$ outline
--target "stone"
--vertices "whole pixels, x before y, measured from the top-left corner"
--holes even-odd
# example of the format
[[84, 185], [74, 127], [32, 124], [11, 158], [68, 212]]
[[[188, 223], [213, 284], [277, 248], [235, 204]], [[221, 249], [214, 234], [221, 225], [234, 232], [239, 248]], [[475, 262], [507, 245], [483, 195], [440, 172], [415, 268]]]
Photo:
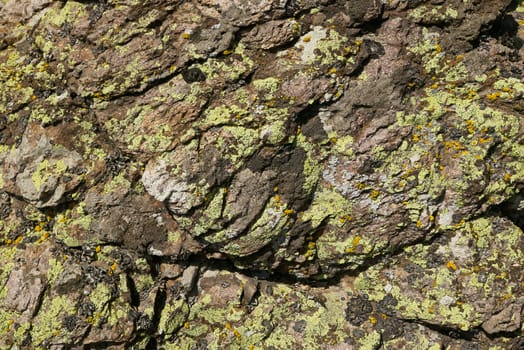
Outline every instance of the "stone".
[[130, 1], [20, 1], [0, 1], [0, 348], [216, 349], [522, 349], [524, 148], [523, 5], [517, 1], [368, 0]]

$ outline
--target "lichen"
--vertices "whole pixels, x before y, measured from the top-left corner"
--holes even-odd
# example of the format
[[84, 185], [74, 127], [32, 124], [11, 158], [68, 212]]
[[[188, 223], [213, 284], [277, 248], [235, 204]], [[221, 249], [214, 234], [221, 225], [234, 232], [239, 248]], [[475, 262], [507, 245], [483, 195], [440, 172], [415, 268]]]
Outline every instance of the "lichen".
[[61, 295], [63, 296], [45, 297], [42, 303], [41, 311], [35, 318], [33, 322], [33, 326], [31, 330], [31, 337], [34, 345], [41, 345], [46, 340], [54, 339], [58, 342], [69, 342], [69, 333], [63, 328], [61, 323], [63, 318], [68, 315], [76, 315], [75, 301], [68, 295]]
[[246, 54], [245, 46], [240, 42], [235, 48], [231, 56], [236, 58], [226, 59], [227, 60], [210, 58], [202, 64], [198, 66], [210, 80], [221, 76], [225, 77], [231, 81], [237, 81], [242, 76], [251, 70], [254, 66], [254, 61]]
[[252, 83], [255, 89], [258, 93], [262, 95], [264, 100], [271, 100], [276, 97], [275, 94], [278, 90], [281, 83], [280, 79], [272, 77], [267, 78], [255, 80]]
[[381, 341], [381, 338], [380, 333], [376, 332], [378, 331], [374, 331], [367, 334], [363, 337], [358, 340], [361, 346], [360, 349], [363, 350], [372, 350], [376, 349], [379, 345]]
[[47, 273], [47, 279], [50, 284], [53, 284], [62, 273], [64, 270], [64, 266], [62, 262], [61, 261], [54, 258], [50, 258], [48, 262], [49, 266], [49, 269]]
[[44, 21], [55, 26], [55, 27], [60, 28], [63, 24], [67, 22], [71, 23], [75, 22], [78, 18], [87, 16], [87, 5], [83, 3], [75, 2], [67, 3], [62, 7], [53, 7], [50, 11], [46, 12], [42, 19]]
[[335, 225], [340, 225], [341, 222], [346, 215], [351, 215], [351, 211], [352, 205], [340, 193], [323, 188], [320, 192], [316, 192], [311, 205], [307, 210], [303, 212], [300, 218], [303, 221], [310, 221], [313, 228], [318, 227], [326, 218]]
[[55, 176], [59, 177], [67, 171], [67, 166], [64, 161], [60, 159], [56, 161], [51, 162], [45, 158], [38, 166], [36, 170], [32, 175], [32, 179], [34, 187], [38, 190], [46, 183], [51, 176]]
[[178, 329], [182, 327], [184, 323], [189, 312], [189, 308], [187, 304], [184, 300], [178, 300], [173, 303], [167, 304], [165, 308], [162, 311], [159, 322], [158, 327], [160, 332], [164, 334], [171, 335], [175, 333]]
[[116, 191], [120, 191], [125, 190], [130, 188], [131, 184], [131, 182], [126, 178], [124, 173], [121, 173], [116, 176], [109, 182], [107, 182], [104, 186], [103, 193], [107, 194]]

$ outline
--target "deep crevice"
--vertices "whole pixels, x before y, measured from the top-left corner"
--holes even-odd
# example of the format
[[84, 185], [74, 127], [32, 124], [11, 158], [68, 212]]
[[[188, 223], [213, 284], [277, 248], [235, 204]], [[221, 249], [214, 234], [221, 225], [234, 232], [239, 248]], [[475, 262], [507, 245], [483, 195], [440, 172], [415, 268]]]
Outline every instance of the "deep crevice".
[[89, 350], [102, 350], [107, 349], [113, 347], [126, 345], [122, 342], [118, 342], [104, 341], [105, 342], [101, 342], [86, 344], [84, 345], [84, 349]]
[[524, 195], [519, 193], [510, 198], [503, 202], [498, 205], [494, 206], [489, 209], [489, 212], [494, 215], [503, 217], [509, 220], [523, 231], [524, 231]]
[[459, 339], [469, 341], [474, 341], [483, 331], [479, 328], [473, 328], [468, 331], [464, 331], [453, 327], [441, 325], [437, 325], [422, 321], [418, 320], [415, 320], [399, 318], [402, 322], [419, 324], [423, 326], [444, 336], [454, 339]]
[[147, 350], [157, 350], [158, 342], [155, 336], [157, 334], [160, 320], [162, 312], [165, 306], [167, 298], [166, 292], [164, 287], [161, 283], [158, 287], [154, 303], [154, 310], [152, 322], [152, 326], [149, 332], [152, 336], [150, 338], [145, 348]]
[[519, 0], [513, 0], [506, 10], [499, 15], [493, 22], [489, 23], [487, 27], [481, 30], [480, 34], [473, 44], [476, 48], [484, 40], [488, 37], [491, 37], [496, 39], [503, 45], [514, 50], [518, 53], [518, 51], [524, 45], [524, 41], [518, 37], [517, 33], [519, 29], [519, 25], [513, 16], [510, 15], [506, 12], [515, 10], [519, 4]]
[[135, 283], [134, 281], [129, 274], [126, 274], [126, 285], [129, 291], [130, 297], [130, 305], [133, 307], [138, 307], [140, 304], [140, 296]]

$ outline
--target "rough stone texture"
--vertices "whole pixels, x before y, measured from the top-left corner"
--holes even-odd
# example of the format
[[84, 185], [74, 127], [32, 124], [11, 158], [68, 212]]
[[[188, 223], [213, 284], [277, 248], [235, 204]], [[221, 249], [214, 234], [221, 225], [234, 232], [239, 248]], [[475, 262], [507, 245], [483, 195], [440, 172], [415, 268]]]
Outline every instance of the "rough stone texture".
[[524, 185], [524, 3], [518, 0], [382, 1], [291, 0], [287, 1], [4, 1], [0, 0], [0, 349], [522, 349], [524, 292], [524, 202], [521, 192]]

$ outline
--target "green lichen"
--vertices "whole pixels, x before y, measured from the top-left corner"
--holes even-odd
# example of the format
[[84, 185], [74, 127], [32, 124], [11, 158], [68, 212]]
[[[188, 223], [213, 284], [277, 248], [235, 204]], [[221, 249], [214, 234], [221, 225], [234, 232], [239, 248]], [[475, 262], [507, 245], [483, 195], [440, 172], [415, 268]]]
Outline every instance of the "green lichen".
[[[398, 301], [396, 309], [401, 318], [423, 320], [433, 324], [443, 324], [466, 331], [478, 326], [484, 321], [486, 310], [479, 311], [476, 304], [477, 300], [506, 300], [513, 297], [514, 288], [508, 287], [510, 264], [520, 264], [524, 257], [516, 247], [522, 238], [521, 230], [509, 222], [499, 218], [480, 218], [466, 224], [461, 228], [455, 231], [446, 244], [441, 244], [437, 252], [429, 245], [418, 244], [405, 248], [402, 263], [396, 262], [391, 263], [392, 268], [377, 264], [358, 275], [354, 283], [356, 289], [367, 294], [370, 300], [379, 301], [385, 296], [385, 286], [389, 285], [387, 291], [393, 295]], [[402, 267], [406, 265], [405, 259], [424, 270], [421, 272], [410, 276], [409, 283], [410, 293], [405, 293], [407, 268]], [[437, 267], [431, 262], [432, 254], [442, 255], [443, 264]], [[384, 279], [384, 270], [398, 278]], [[477, 257], [481, 251], [482, 261]]]
[[152, 120], [151, 116], [154, 112], [150, 105], [136, 105], [127, 110], [125, 118], [120, 120], [115, 118], [108, 120], [104, 125], [110, 132], [123, 141], [129, 150], [134, 151], [139, 150], [153, 152], [160, 152], [165, 150], [173, 143], [171, 127], [167, 124], [157, 125], [157, 127], [152, 127], [157, 121]]
[[49, 267], [49, 269], [47, 273], [47, 278], [48, 282], [52, 285], [64, 271], [64, 267], [62, 262], [54, 258], [50, 258], [48, 261]]
[[281, 83], [280, 79], [272, 77], [267, 78], [255, 80], [252, 83], [255, 89], [258, 93], [262, 95], [264, 100], [271, 100], [276, 97], [275, 94], [278, 90]]
[[318, 304], [310, 300], [306, 307], [310, 307], [312, 310], [316, 309], [316, 311], [306, 316], [305, 319], [306, 323], [305, 334], [302, 344], [303, 348], [315, 349], [320, 344], [324, 344], [334, 346], [343, 342], [347, 336], [347, 330], [343, 325], [345, 324], [344, 313], [337, 310], [343, 310], [345, 305], [343, 299], [336, 293], [328, 292], [324, 294], [326, 299], [325, 303], [325, 307], [318, 307]]
[[[179, 331], [179, 333], [182, 337], [184, 336], [188, 336], [193, 338], [197, 338], [204, 335], [208, 334], [210, 330], [210, 326], [203, 324], [191, 324], [188, 322], [187, 326], [183, 328]], [[256, 315], [253, 316], [256, 317]]]
[[316, 192], [314, 198], [310, 207], [302, 213], [301, 220], [304, 221], [310, 221], [313, 228], [317, 227], [327, 218], [329, 218], [329, 222], [335, 225], [339, 225], [344, 221], [344, 217], [351, 214], [352, 206], [340, 193], [324, 188], [318, 192]]
[[206, 294], [203, 298], [200, 299], [198, 304], [193, 305], [190, 309], [190, 313], [187, 319], [190, 323], [197, 317], [212, 325], [225, 325], [226, 321], [231, 323], [238, 322], [242, 319], [243, 312], [238, 308], [237, 308], [241, 293], [241, 288], [238, 291], [238, 299], [233, 298], [227, 305], [219, 306], [213, 306], [209, 305], [211, 301], [211, 296]]
[[176, 232], [169, 231], [167, 235], [167, 238], [168, 242], [175, 243], [179, 242], [182, 236], [183, 235], [179, 232], [178, 231]]
[[232, 125], [245, 125], [253, 120], [253, 116], [246, 110], [234, 104], [226, 106], [224, 105], [213, 108], [207, 109], [205, 113], [205, 118], [198, 125], [204, 128], [207, 128], [215, 126]]
[[[33, 100], [33, 90], [32, 86], [26, 86], [26, 76], [34, 73], [35, 68], [31, 65], [24, 65], [25, 57], [21, 56], [19, 52], [11, 48], [8, 48], [1, 53], [0, 60], [0, 75], [2, 78], [2, 89], [0, 89], [0, 113], [7, 114], [7, 106], [11, 106], [12, 109], [16, 109], [16, 107], [28, 103]], [[14, 118], [14, 114], [9, 117]]]
[[102, 283], [97, 283], [96, 288], [89, 293], [89, 297], [90, 301], [94, 304], [98, 313], [104, 312], [105, 314], [107, 311], [107, 307], [111, 299], [111, 290], [106, 284]]
[[197, 236], [201, 235], [205, 233], [210, 229], [216, 230], [221, 228], [217, 223], [222, 216], [223, 204], [227, 190], [226, 188], [219, 188], [208, 203], [203, 215], [199, 218], [198, 222], [194, 227], [191, 233], [193, 236]]
[[204, 63], [198, 66], [206, 75], [208, 79], [215, 79], [218, 77], [224, 77], [232, 81], [236, 81], [253, 68], [254, 64], [253, 60], [246, 54], [244, 45], [240, 43], [235, 48], [232, 55], [229, 57], [236, 57], [228, 60], [208, 58]]
[[269, 243], [277, 236], [281, 233], [283, 227], [287, 224], [288, 218], [284, 213], [285, 207], [278, 208], [273, 201], [269, 201], [259, 218], [251, 227], [248, 233], [228, 244], [223, 248], [223, 252], [237, 256], [249, 255]]
[[342, 48], [346, 45], [348, 39], [340, 34], [334, 29], [327, 30], [320, 26], [315, 26], [312, 30], [301, 37], [298, 44], [302, 47], [301, 61], [307, 64], [312, 64], [319, 61], [321, 64], [330, 65], [336, 62], [345, 62], [346, 58], [344, 57]]
[[358, 340], [359, 344], [361, 345], [360, 349], [363, 350], [372, 350], [377, 349], [377, 348], [381, 342], [381, 338], [380, 333], [376, 332], [378, 331], [374, 331], [367, 334], [363, 337]]
[[86, 203], [81, 201], [75, 209], [68, 209], [64, 212], [59, 214], [55, 217], [55, 225], [53, 225], [53, 233], [57, 238], [62, 240], [65, 244], [71, 247], [75, 247], [80, 246], [86, 243], [100, 243], [99, 241], [89, 237], [86, 233], [89, 229], [93, 220], [92, 216], [86, 213], [84, 210]]
[[223, 153], [225, 158], [230, 160], [232, 164], [239, 165], [244, 160], [254, 153], [258, 148], [260, 141], [258, 137], [260, 133], [256, 130], [244, 127], [230, 126], [224, 126], [222, 129], [225, 139], [220, 139], [217, 144], [219, 148]]
[[51, 163], [48, 159], [44, 159], [38, 166], [36, 170], [32, 175], [32, 181], [34, 186], [38, 191], [46, 183], [51, 176], [59, 177], [65, 173], [68, 167], [63, 160], [51, 161]]
[[328, 136], [334, 143], [333, 149], [336, 153], [341, 154], [350, 158], [353, 156], [353, 151], [351, 146], [353, 145], [354, 141], [353, 137], [348, 135], [340, 137], [335, 133], [333, 133], [328, 135]]
[[289, 349], [296, 348], [297, 344], [297, 340], [293, 337], [288, 334], [285, 329], [279, 328], [273, 331], [270, 335], [265, 341], [266, 346], [272, 346], [277, 349]]
[[104, 194], [110, 193], [116, 191], [125, 191], [130, 188], [131, 184], [131, 182], [126, 178], [124, 173], [121, 173], [116, 176], [109, 182], [105, 184], [103, 191]]
[[[522, 173], [521, 161], [507, 162], [506, 166], [507, 172], [500, 177], [486, 176], [492, 171], [479, 165], [479, 161], [487, 161], [489, 157], [497, 159], [498, 155], [490, 154], [495, 147], [500, 147], [502, 155], [510, 153], [517, 159], [521, 159], [521, 150], [511, 151], [512, 147], [517, 149], [519, 143], [505, 142], [500, 146], [496, 146], [497, 139], [507, 141], [517, 136], [519, 131], [519, 123], [513, 114], [486, 104], [496, 100], [513, 98], [522, 88], [518, 79], [512, 78], [496, 80], [492, 86], [495, 92], [483, 92], [482, 88], [489, 76], [471, 76], [461, 58], [451, 59], [441, 51], [438, 34], [423, 29], [425, 39], [408, 49], [420, 56], [427, 73], [432, 75], [432, 85], [424, 89], [424, 94], [418, 98], [413, 97], [410, 102], [418, 112], [414, 113], [397, 112], [397, 125], [414, 127], [411, 142], [404, 142], [393, 160], [397, 159], [397, 166], [392, 166], [388, 160], [385, 170], [394, 168], [396, 173], [389, 176], [390, 191], [397, 187], [400, 191], [411, 179], [412, 175], [408, 175], [401, 181], [397, 181], [399, 167], [398, 160], [415, 159], [425, 159], [424, 169], [415, 169], [418, 173], [418, 185], [410, 193], [410, 198], [417, 198], [416, 193], [431, 193], [432, 198], [437, 198], [446, 188], [457, 194], [454, 203], [455, 208], [447, 207], [448, 214], [443, 211], [438, 222], [441, 230], [454, 224], [448, 217], [452, 217], [454, 211], [466, 204], [462, 198], [471, 191], [472, 183], [486, 188], [479, 197], [491, 205], [500, 203], [514, 194], [515, 189], [511, 182], [515, 173]], [[441, 125], [441, 119], [445, 114], [463, 134], [460, 138], [452, 140], [446, 139], [445, 132]], [[440, 164], [439, 157], [457, 160], [450, 171], [453, 175], [460, 168], [460, 176], [447, 176], [448, 172], [446, 166]], [[489, 73], [491, 79], [497, 79], [500, 73], [496, 70]], [[444, 153], [439, 155], [438, 145], [444, 148]], [[431, 172], [427, 174], [429, 160]], [[428, 156], [435, 153], [432, 161]]]
[[62, 321], [65, 316], [70, 315], [75, 315], [76, 313], [75, 305], [76, 301], [68, 295], [61, 295], [63, 296], [48, 297], [44, 297], [40, 311], [34, 319], [31, 334], [33, 344], [40, 345], [47, 339], [54, 339], [59, 342], [58, 338], [65, 342], [69, 340], [69, 334], [62, 326]]
[[276, 145], [282, 143], [286, 139], [287, 135], [287, 125], [286, 120], [278, 120], [267, 124], [261, 128], [259, 137], [262, 140], [270, 144]]
[[447, 5], [439, 6], [441, 5], [431, 6], [431, 7], [424, 5], [415, 8], [409, 11], [408, 15], [413, 18], [419, 20], [443, 21], [456, 19], [458, 15], [458, 11]]
[[177, 300], [172, 303], [167, 304], [162, 311], [159, 322], [158, 327], [161, 332], [167, 335], [173, 335], [176, 331], [182, 327], [184, 323], [189, 312], [189, 307], [184, 300]]
[[303, 187], [306, 193], [311, 193], [315, 189], [323, 171], [324, 167], [320, 161], [327, 155], [327, 151], [323, 150], [324, 149], [319, 150], [315, 145], [307, 141], [304, 135], [299, 131], [295, 139], [298, 147], [300, 147], [306, 151], [306, 158], [303, 165], [304, 183]]
[[79, 2], [69, 2], [60, 7], [52, 7], [49, 11], [45, 13], [42, 19], [45, 22], [53, 25], [59, 29], [63, 24], [68, 23], [73, 23], [81, 17], [88, 17], [87, 5], [83, 3]]
[[[0, 275], [1, 281], [7, 281], [9, 276], [15, 265], [12, 259], [13, 259], [17, 251], [16, 247], [0, 247], [0, 261], [2, 265], [2, 269], [0, 269]], [[4, 283], [0, 289], [0, 300], [4, 300], [8, 292]]]

